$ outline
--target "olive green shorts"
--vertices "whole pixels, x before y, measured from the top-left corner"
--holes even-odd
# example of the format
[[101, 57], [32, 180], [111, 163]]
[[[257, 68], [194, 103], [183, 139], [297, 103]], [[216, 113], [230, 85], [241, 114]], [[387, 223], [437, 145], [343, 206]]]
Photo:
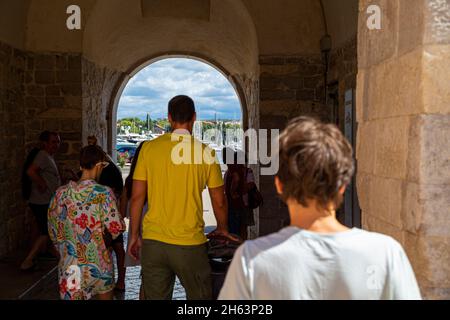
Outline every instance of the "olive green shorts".
[[208, 260], [206, 244], [195, 246], [189, 246], [173, 245], [151, 240], [144, 239], [142, 249], [142, 279], [145, 297], [148, 300], [171, 300], [172, 298], [176, 275], [185, 289], [188, 300], [212, 300], [212, 289], [211, 268]]

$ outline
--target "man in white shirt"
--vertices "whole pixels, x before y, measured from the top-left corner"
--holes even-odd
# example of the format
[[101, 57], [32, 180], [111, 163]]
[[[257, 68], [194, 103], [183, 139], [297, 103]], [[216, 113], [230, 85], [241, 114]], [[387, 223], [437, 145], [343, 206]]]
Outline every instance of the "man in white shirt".
[[247, 241], [236, 252], [219, 297], [223, 300], [320, 300], [339, 300], [348, 299], [367, 300], [404, 299], [419, 300], [421, 296], [412, 268], [404, 251], [398, 242], [387, 236], [358, 229], [350, 229], [340, 224], [336, 218], [336, 211], [341, 204], [345, 188], [350, 182], [354, 171], [352, 148], [335, 125], [321, 123], [308, 117], [300, 117], [292, 121], [280, 137], [279, 163], [280, 167], [275, 182], [279, 195], [288, 205], [291, 221], [291, 225], [277, 233], [251, 241]]

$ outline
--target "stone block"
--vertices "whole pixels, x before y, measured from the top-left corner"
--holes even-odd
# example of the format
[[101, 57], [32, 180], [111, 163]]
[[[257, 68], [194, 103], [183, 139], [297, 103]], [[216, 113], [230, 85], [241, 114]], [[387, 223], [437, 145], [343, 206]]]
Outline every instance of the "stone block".
[[450, 114], [450, 91], [447, 84], [450, 83], [450, 66], [448, 62], [450, 59], [450, 45], [434, 46], [425, 46], [423, 56], [423, 70], [422, 75], [423, 97], [425, 112], [428, 113]]
[[260, 99], [263, 100], [292, 100], [296, 98], [296, 91], [294, 90], [261, 90], [260, 95]]
[[374, 122], [374, 132], [375, 136], [370, 137], [360, 136], [359, 138], [361, 144], [368, 143], [374, 139], [375, 143], [374, 151], [375, 157], [375, 175], [400, 179], [406, 179], [407, 169], [408, 147], [410, 121], [410, 117], [399, 117], [380, 120]]
[[422, 140], [423, 136], [422, 132], [423, 124], [423, 120], [422, 116], [416, 116], [411, 118], [411, 122], [409, 136], [407, 162], [407, 175], [406, 177], [409, 182], [414, 182], [419, 183], [421, 180], [421, 157], [423, 145]]
[[35, 58], [35, 69], [38, 70], [54, 70], [55, 68], [55, 60], [54, 56], [50, 55], [36, 55]]
[[444, 115], [437, 114], [435, 115], [426, 115], [422, 116], [422, 148], [420, 169], [421, 171], [421, 180], [427, 184], [441, 184], [450, 185], [450, 114]]
[[43, 86], [30, 85], [28, 86], [27, 87], [27, 91], [28, 95], [33, 96], [44, 96], [45, 94], [45, 90]]
[[82, 95], [82, 92], [81, 85], [77, 84], [72, 85], [68, 84], [69, 85], [64, 85], [61, 87], [61, 91], [63, 95], [67, 95], [80, 96]]
[[25, 107], [28, 109], [41, 109], [45, 108], [45, 99], [42, 97], [26, 97], [25, 100]]
[[304, 88], [309, 89], [316, 89], [319, 85], [323, 84], [324, 78], [323, 76], [315, 76], [311, 77], [305, 77], [304, 80]]
[[82, 105], [82, 100], [80, 96], [70, 96], [66, 95], [65, 97], [64, 95], [64, 106], [73, 109], [80, 109], [81, 111]]
[[279, 116], [271, 115], [265, 116], [267, 115], [261, 115], [260, 118], [260, 128], [263, 129], [281, 129], [281, 130], [286, 127], [288, 120], [285, 116]]
[[[358, 63], [359, 69], [363, 68], [364, 69], [378, 64], [395, 56], [397, 48], [398, 36], [398, 0], [360, 0], [360, 6], [358, 32]], [[369, 5], [378, 5], [382, 10], [382, 23], [381, 30], [369, 30], [367, 23], [369, 16], [366, 11]]]
[[60, 121], [56, 119], [44, 119], [42, 122], [42, 131], [47, 130], [51, 131], [55, 131], [59, 132], [60, 128]]
[[35, 62], [34, 57], [30, 56], [28, 56], [27, 59], [27, 70], [31, 71], [32, 70], [33, 70], [35, 66]]
[[286, 58], [282, 56], [260, 56], [259, 61], [260, 64], [263, 65], [282, 65], [286, 63]]
[[426, 0], [424, 4], [425, 22], [425, 29], [424, 42], [427, 44], [450, 44], [450, 2], [447, 0]]
[[398, 56], [413, 50], [422, 45], [424, 38], [424, 0], [399, 0], [399, 33]]
[[46, 96], [60, 96], [61, 91], [59, 86], [55, 86], [51, 85], [53, 86], [47, 86], [45, 90], [45, 92]]
[[376, 119], [406, 115], [413, 115], [423, 113], [422, 85], [421, 81], [422, 71], [422, 59], [423, 55], [421, 47], [399, 58], [388, 61], [371, 68], [368, 80], [368, 119]]
[[299, 75], [300, 73], [299, 66], [294, 64], [284, 64], [282, 65], [261, 65], [260, 68], [260, 73], [261, 77], [268, 76], [286, 76]]
[[59, 150], [57, 151], [62, 154], [66, 154], [68, 152], [69, 148], [69, 144], [66, 142], [62, 142]]
[[450, 219], [448, 207], [450, 209], [450, 186], [446, 185], [432, 185], [412, 183], [408, 183], [406, 187], [406, 192], [403, 201], [403, 217], [405, 229], [412, 234], [420, 235], [424, 235], [436, 237], [450, 237]]
[[369, 204], [370, 208], [370, 214], [375, 216], [379, 219], [384, 221], [400, 229], [403, 229], [402, 212], [402, 204], [404, 189], [404, 184], [402, 180], [382, 178], [380, 177], [373, 176], [369, 178], [370, 188], [369, 186], [370, 194]]
[[56, 78], [57, 82], [64, 84], [71, 83], [77, 83], [81, 82], [81, 71], [79, 70], [70, 70], [68, 71], [57, 71], [56, 74]]
[[315, 90], [307, 89], [299, 89], [301, 90], [297, 90], [296, 97], [297, 100], [308, 101], [315, 101], [316, 99], [316, 94]]
[[[406, 233], [404, 246], [414, 270], [418, 281], [420, 284], [422, 289], [430, 288], [450, 288], [450, 264], [447, 262], [450, 261], [450, 237], [429, 237], [425, 235], [415, 235]], [[423, 292], [426, 299], [427, 297], [427, 292]]]
[[62, 97], [47, 97], [46, 100], [46, 104], [47, 108], [63, 108], [64, 106], [64, 98]]
[[35, 120], [30, 120], [27, 124], [27, 128], [29, 128], [33, 130], [40, 130], [42, 128], [42, 124], [40, 120], [33, 119]]
[[67, 56], [63, 55], [56, 55], [55, 58], [55, 65], [57, 70], [67, 70], [68, 68], [68, 61]]
[[81, 141], [81, 132], [64, 132], [62, 133], [61, 134], [61, 139], [65, 141], [77, 142]]
[[36, 71], [34, 75], [34, 77], [36, 84], [53, 84], [55, 81], [55, 75], [54, 71]]
[[80, 71], [81, 73], [81, 57], [79, 56], [69, 56], [68, 59], [68, 68], [69, 70]]

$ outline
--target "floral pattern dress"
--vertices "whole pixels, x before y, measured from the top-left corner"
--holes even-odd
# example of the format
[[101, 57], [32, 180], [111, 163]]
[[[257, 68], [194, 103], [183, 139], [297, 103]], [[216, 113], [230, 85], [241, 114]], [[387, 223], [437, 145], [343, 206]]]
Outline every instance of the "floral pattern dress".
[[94, 180], [86, 180], [77, 183], [73, 181], [57, 190], [50, 204], [48, 213], [49, 233], [50, 237], [60, 254], [61, 258], [59, 262], [59, 289], [61, 300], [87, 300], [98, 294], [109, 292], [114, 289], [114, 272], [111, 253], [107, 248], [104, 241], [103, 235], [106, 230], [111, 234], [113, 239], [117, 238], [125, 229], [125, 224], [117, 208], [116, 199], [112, 190], [108, 187], [97, 184]]

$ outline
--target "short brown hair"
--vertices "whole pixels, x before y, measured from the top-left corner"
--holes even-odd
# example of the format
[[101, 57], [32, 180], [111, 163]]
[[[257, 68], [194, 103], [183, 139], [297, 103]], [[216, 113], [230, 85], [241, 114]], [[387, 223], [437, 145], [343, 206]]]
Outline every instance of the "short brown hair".
[[169, 101], [168, 111], [173, 121], [179, 123], [183, 124], [188, 122], [192, 120], [194, 116], [195, 112], [195, 108], [194, 101], [189, 97], [184, 95], [180, 95], [173, 98]]
[[281, 196], [282, 200], [294, 199], [306, 208], [308, 200], [316, 200], [319, 207], [327, 209], [330, 204], [334, 204], [336, 210], [342, 203], [342, 195], [340, 195], [339, 190], [350, 183], [354, 170], [353, 153], [351, 145], [336, 126], [332, 124], [326, 124], [309, 117], [300, 117], [291, 121], [280, 136], [279, 161], [279, 170], [278, 177], [283, 186], [283, 192]]
[[106, 157], [105, 153], [99, 146], [93, 145], [92, 145], [82, 148], [80, 155], [80, 164], [81, 168], [90, 170], [90, 169], [94, 168], [95, 165], [100, 162], [105, 161]]

